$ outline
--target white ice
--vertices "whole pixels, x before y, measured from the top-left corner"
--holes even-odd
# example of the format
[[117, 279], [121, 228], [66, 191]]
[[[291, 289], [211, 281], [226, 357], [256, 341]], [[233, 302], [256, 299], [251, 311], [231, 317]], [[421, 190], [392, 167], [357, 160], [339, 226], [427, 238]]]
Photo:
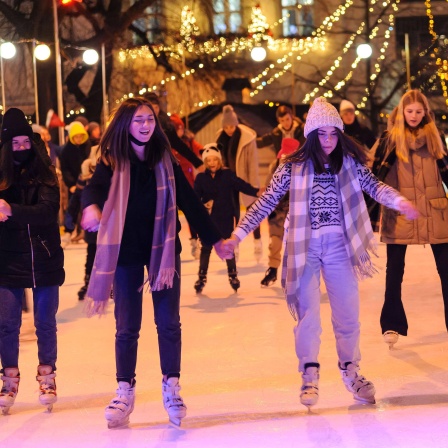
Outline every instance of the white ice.
[[105, 317], [87, 319], [76, 293], [82, 283], [85, 258], [85, 244], [71, 245], [65, 250], [67, 278], [62, 288], [58, 321], [59, 352], [57, 376], [58, 400], [50, 414], [38, 403], [36, 375], [37, 351], [30, 314], [24, 315], [20, 357], [21, 383], [16, 403], [7, 416], [0, 416], [0, 447], [7, 447], [212, 447], [296, 447], [393, 448], [448, 447], [448, 339], [445, 325], [440, 283], [430, 247], [413, 246], [408, 248], [403, 293], [409, 324], [409, 337], [401, 337], [394, 350], [389, 350], [380, 334], [379, 317], [384, 289], [385, 263], [385, 245], [379, 245], [378, 273], [374, 279], [360, 283], [362, 373], [376, 385], [376, 405], [357, 404], [343, 386], [338, 369], [328, 301], [324, 289], [321, 304], [323, 327], [321, 354], [320, 400], [310, 414], [299, 402], [300, 379], [298, 373], [292, 333], [294, 322], [285, 305], [279, 281], [273, 287], [261, 289], [260, 283], [267, 265], [267, 226], [262, 224], [263, 256], [259, 264], [254, 260], [252, 235], [241, 244], [238, 268], [242, 287], [235, 295], [227, 280], [225, 263], [213, 255], [207, 283], [202, 295], [196, 295], [193, 288], [199, 263], [190, 254], [187, 227], [182, 230], [183, 251], [181, 312], [183, 335], [182, 394], [189, 409], [180, 430], [171, 428], [161, 402], [161, 377], [156, 336], [150, 294], [145, 295], [143, 328], [141, 333], [137, 371], [137, 398], [129, 429], [107, 430], [103, 409], [115, 393], [114, 332], [113, 302]]

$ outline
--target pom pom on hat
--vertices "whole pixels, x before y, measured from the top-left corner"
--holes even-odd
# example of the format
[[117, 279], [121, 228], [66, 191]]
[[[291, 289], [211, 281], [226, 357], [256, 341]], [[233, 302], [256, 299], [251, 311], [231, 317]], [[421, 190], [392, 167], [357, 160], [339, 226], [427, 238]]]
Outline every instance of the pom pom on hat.
[[341, 113], [346, 110], [352, 110], [354, 111], [356, 109], [354, 104], [353, 103], [345, 99], [341, 101], [339, 108], [340, 113]]
[[325, 97], [318, 97], [313, 103], [308, 112], [304, 128], [304, 136], [306, 137], [313, 131], [322, 127], [330, 126], [338, 128], [342, 131], [344, 130], [343, 122], [336, 108], [326, 101]]
[[279, 160], [282, 156], [286, 156], [292, 153], [298, 149], [301, 143], [297, 140], [292, 138], [282, 138], [281, 148], [278, 154], [277, 153], [277, 157]]
[[172, 122], [176, 129], [176, 130], [181, 128], [184, 129], [185, 127], [184, 123], [180, 117], [176, 114], [172, 114], [170, 117], [171, 122]]
[[14, 137], [21, 136], [28, 136], [31, 140], [33, 137], [33, 131], [24, 114], [23, 111], [17, 108], [9, 108], [6, 112], [3, 118], [1, 129], [1, 142], [4, 143], [11, 141]]
[[209, 156], [215, 156], [219, 158], [222, 162], [222, 156], [217, 143], [209, 143], [204, 146], [204, 147], [200, 152], [200, 153], [202, 157], [202, 161], [205, 162], [206, 158]]
[[234, 111], [233, 107], [231, 105], [227, 105], [223, 107], [222, 123], [222, 127], [229, 126], [238, 126], [239, 122], [236, 114]]

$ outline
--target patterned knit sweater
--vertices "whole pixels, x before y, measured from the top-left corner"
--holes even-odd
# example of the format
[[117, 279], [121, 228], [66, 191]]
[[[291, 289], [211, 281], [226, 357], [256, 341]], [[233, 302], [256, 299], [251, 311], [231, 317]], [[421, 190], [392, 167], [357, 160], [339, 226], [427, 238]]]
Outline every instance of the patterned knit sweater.
[[[335, 175], [328, 171], [314, 177], [309, 209], [312, 232], [312, 237], [317, 237], [325, 233], [343, 232], [341, 224], [340, 206], [337, 195], [335, 181]], [[258, 226], [260, 222], [272, 212], [278, 202], [290, 190], [292, 163], [286, 163], [278, 167], [269, 185], [264, 193], [253, 205], [238, 225], [233, 233], [241, 240], [249, 233]], [[393, 188], [378, 180], [367, 166], [355, 161], [359, 180], [362, 190], [374, 199], [388, 207], [395, 209], [402, 198]]]

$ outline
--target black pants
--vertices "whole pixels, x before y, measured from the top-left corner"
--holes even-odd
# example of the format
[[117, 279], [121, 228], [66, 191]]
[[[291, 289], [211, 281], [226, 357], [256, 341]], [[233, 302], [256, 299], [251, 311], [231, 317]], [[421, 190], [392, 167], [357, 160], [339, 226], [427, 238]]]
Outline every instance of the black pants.
[[[210, 256], [211, 254], [212, 246], [202, 245], [201, 249], [200, 258], [200, 262], [199, 275], [206, 275], [208, 270]], [[224, 260], [226, 261], [228, 273], [236, 273], [236, 261], [234, 256], [233, 258]]]
[[[390, 330], [396, 331], [400, 334], [406, 336], [408, 328], [407, 320], [402, 301], [401, 292], [401, 286], [404, 274], [405, 260], [407, 245], [387, 244], [386, 286], [385, 295], [385, 301], [382, 310], [380, 320], [381, 327], [383, 332]], [[445, 323], [448, 330], [448, 243], [431, 244], [431, 248], [433, 252], [438, 273], [441, 279], [442, 293], [444, 304]]]

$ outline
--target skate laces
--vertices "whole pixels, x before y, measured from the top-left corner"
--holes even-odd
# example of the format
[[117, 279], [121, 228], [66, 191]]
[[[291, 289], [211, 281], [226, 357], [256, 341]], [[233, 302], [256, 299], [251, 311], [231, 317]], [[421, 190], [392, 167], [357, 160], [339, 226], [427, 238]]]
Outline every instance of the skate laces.
[[123, 387], [119, 386], [116, 391], [116, 396], [114, 397], [106, 408], [106, 412], [108, 410], [124, 412], [128, 409], [133, 407], [134, 388], [130, 386], [126, 382], [126, 386]]
[[372, 383], [365, 378], [362, 374], [358, 374], [360, 369], [359, 366], [352, 363], [347, 363], [345, 369], [342, 368], [341, 371], [343, 376], [344, 382], [349, 384], [352, 389], [357, 392], [364, 387], [368, 386], [372, 386]]
[[3, 375], [1, 378], [3, 382], [2, 389], [1, 387], [0, 395], [5, 396], [7, 395], [11, 397], [15, 396], [15, 394], [17, 394], [18, 389], [19, 377], [8, 377]]
[[302, 375], [303, 384], [302, 385], [301, 389], [303, 392], [314, 391], [318, 391], [319, 369], [316, 367], [308, 367]]
[[42, 394], [56, 394], [56, 386], [54, 378], [55, 378], [56, 374], [57, 373], [50, 373], [52, 374], [42, 375], [38, 375], [36, 378], [39, 383], [39, 387]]
[[173, 407], [173, 406], [178, 407], [183, 407], [185, 406], [182, 398], [179, 394], [181, 387], [178, 382], [174, 384], [170, 384], [170, 378], [167, 382], [163, 381], [163, 387], [164, 403], [166, 408]]

